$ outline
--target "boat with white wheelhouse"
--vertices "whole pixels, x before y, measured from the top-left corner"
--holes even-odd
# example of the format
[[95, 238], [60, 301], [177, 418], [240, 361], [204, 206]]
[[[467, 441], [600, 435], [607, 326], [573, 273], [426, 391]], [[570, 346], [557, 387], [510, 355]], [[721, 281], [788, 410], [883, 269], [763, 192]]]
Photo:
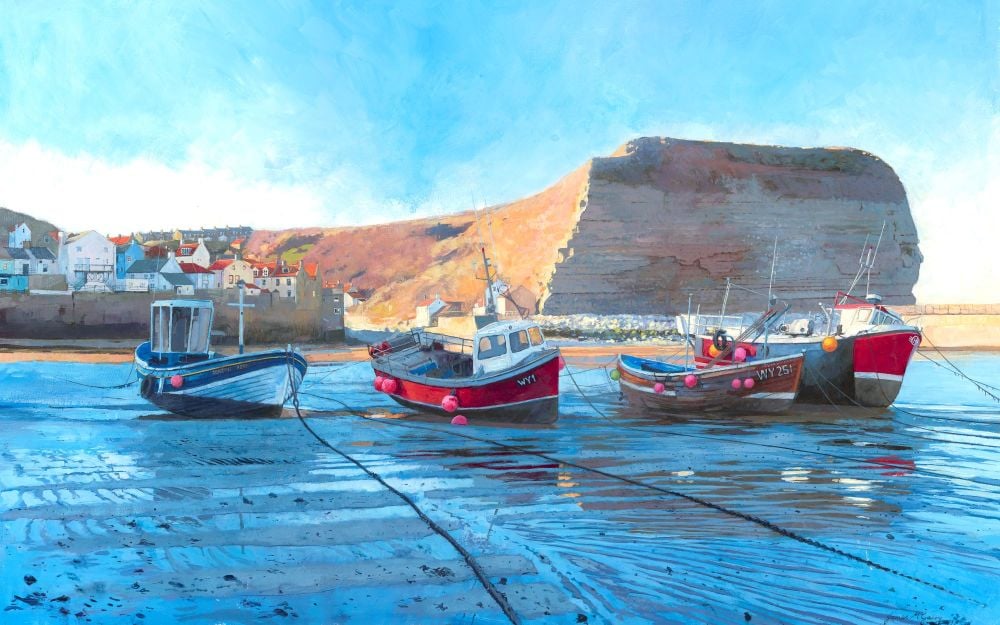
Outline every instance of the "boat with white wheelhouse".
[[387, 394], [399, 404], [422, 411], [447, 416], [460, 413], [469, 419], [518, 423], [554, 423], [558, 417], [560, 349], [549, 345], [537, 323], [529, 320], [511, 320], [488, 323], [479, 328], [471, 339], [436, 333], [421, 329], [398, 335], [369, 348], [375, 375], [375, 388]]
[[213, 301], [177, 299], [156, 301], [151, 304], [150, 321], [150, 339], [137, 347], [134, 355], [135, 365], [141, 379], [140, 395], [162, 409], [185, 417], [279, 417], [284, 405], [301, 382], [307, 370], [307, 364], [303, 356], [290, 348], [248, 353], [243, 353], [241, 307], [240, 354], [225, 356], [212, 351], [210, 341], [214, 315]]
[[[906, 370], [922, 339], [921, 328], [904, 322], [898, 314], [883, 305], [878, 295], [869, 295], [863, 299], [839, 291], [831, 306], [822, 308], [822, 318], [811, 315], [787, 316], [764, 337], [738, 343], [751, 359], [804, 354], [806, 361], [799, 401], [820, 403], [859, 404], [871, 407], [888, 407], [898, 395]], [[746, 317], [738, 315], [720, 316], [698, 315], [689, 320], [678, 315], [678, 324], [686, 326], [695, 339], [695, 361], [700, 364], [708, 363], [720, 349], [740, 335], [746, 324]]]

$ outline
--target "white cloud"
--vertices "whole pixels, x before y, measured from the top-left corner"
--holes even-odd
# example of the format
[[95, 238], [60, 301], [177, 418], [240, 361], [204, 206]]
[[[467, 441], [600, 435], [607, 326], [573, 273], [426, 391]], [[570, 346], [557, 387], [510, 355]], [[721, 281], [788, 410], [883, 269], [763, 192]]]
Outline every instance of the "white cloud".
[[[346, 173], [333, 173], [316, 185], [273, 183], [243, 179], [226, 170], [214, 169], [194, 159], [175, 169], [152, 160], [141, 158], [116, 166], [87, 154], [71, 156], [41, 146], [34, 142], [16, 145], [0, 141], [0, 205], [50, 221], [67, 230], [95, 229], [112, 234], [144, 229], [244, 224], [259, 228], [280, 228], [327, 225], [330, 219], [326, 206], [327, 194], [332, 191], [349, 192]], [[346, 203], [370, 207], [374, 202], [361, 193]]]

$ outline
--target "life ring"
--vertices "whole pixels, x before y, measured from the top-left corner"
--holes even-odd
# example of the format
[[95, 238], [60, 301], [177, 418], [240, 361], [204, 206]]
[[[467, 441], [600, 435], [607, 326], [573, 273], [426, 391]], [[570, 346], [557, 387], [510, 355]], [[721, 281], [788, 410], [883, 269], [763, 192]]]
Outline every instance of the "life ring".
[[720, 352], [724, 352], [728, 348], [732, 341], [732, 340], [726, 333], [725, 329], [720, 328], [716, 330], [713, 336], [712, 343]]
[[151, 375], [146, 375], [143, 379], [140, 386], [140, 395], [144, 398], [149, 398], [154, 394], [157, 380], [157, 378]]

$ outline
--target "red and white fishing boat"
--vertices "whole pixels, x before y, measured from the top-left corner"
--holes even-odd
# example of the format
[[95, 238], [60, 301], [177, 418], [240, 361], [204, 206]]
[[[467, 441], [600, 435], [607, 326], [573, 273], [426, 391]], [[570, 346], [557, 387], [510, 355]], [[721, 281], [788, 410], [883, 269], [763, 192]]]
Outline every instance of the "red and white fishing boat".
[[558, 349], [549, 345], [537, 323], [526, 319], [498, 321], [496, 301], [499, 296], [508, 297], [523, 317], [525, 311], [510, 298], [506, 285], [498, 282], [483, 247], [482, 254], [486, 274], [485, 315], [476, 318], [477, 330], [472, 339], [435, 333], [420, 328], [368, 347], [375, 375], [375, 387], [402, 405], [430, 413], [490, 421], [531, 424], [548, 424], [558, 420], [559, 376], [562, 360]]
[[[809, 317], [786, 321], [777, 326], [765, 337], [738, 343], [748, 353], [750, 360], [801, 353], [805, 355], [805, 370], [800, 399], [809, 402], [850, 404], [855, 403], [872, 407], [884, 407], [890, 405], [898, 395], [908, 364], [920, 344], [922, 336], [919, 328], [905, 323], [901, 317], [881, 304], [879, 296], [869, 295], [865, 300], [839, 291], [831, 308], [824, 308], [826, 324]], [[719, 349], [741, 333], [740, 316], [705, 318], [693, 321], [692, 328], [697, 336], [695, 361], [700, 364], [707, 363]], [[709, 334], [710, 327], [715, 327], [714, 334]]]
[[558, 417], [560, 354], [558, 348], [549, 346], [537, 324], [528, 320], [492, 322], [479, 328], [471, 340], [417, 329], [369, 347], [375, 374], [375, 388], [387, 394], [399, 404], [422, 411], [447, 416], [461, 415], [469, 419], [515, 423], [546, 424], [555, 422]]

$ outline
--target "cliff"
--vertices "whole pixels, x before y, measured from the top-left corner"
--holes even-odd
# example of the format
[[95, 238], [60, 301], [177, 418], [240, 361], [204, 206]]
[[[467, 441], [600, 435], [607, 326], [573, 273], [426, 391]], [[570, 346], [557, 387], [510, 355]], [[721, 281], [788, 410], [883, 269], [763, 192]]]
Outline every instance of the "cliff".
[[[867, 235], [877, 238], [884, 222], [886, 229], [871, 276], [871, 289], [891, 304], [911, 304], [921, 261], [916, 231], [901, 182], [890, 167], [875, 156], [855, 149], [759, 146], [643, 137], [626, 145], [614, 156], [592, 160], [585, 206], [551, 281], [542, 307], [547, 314], [594, 313], [659, 313], [686, 310], [688, 293], [694, 294], [694, 305], [719, 306], [726, 276], [743, 286], [767, 291], [776, 236], [775, 292], [797, 306], [814, 309], [817, 301], [830, 301], [837, 290], [848, 286], [858, 269], [858, 261]], [[730, 297], [730, 309], [763, 307], [767, 297], [735, 290]]]
[[[903, 186], [891, 168], [875, 156], [855, 149], [773, 147], [644, 137], [626, 144], [612, 156], [594, 159], [536, 196], [492, 208], [477, 217], [473, 212], [368, 227], [254, 232], [247, 252], [270, 257], [278, 253], [320, 263], [326, 280], [338, 279], [377, 289], [364, 311], [371, 322], [389, 325], [414, 317], [414, 304], [433, 295], [470, 304], [482, 298], [480, 243], [484, 241], [503, 278], [511, 285], [524, 287], [521, 304], [548, 314], [593, 313], [667, 314], [685, 310], [689, 292], [702, 307], [718, 307], [726, 276], [743, 286], [766, 291], [776, 235], [775, 292], [802, 308], [815, 309], [817, 300], [828, 301], [854, 277], [866, 235], [877, 237], [884, 221], [886, 229], [872, 274], [872, 289], [892, 304], [910, 304], [922, 257]], [[729, 310], [762, 308], [765, 297], [734, 290]]]

